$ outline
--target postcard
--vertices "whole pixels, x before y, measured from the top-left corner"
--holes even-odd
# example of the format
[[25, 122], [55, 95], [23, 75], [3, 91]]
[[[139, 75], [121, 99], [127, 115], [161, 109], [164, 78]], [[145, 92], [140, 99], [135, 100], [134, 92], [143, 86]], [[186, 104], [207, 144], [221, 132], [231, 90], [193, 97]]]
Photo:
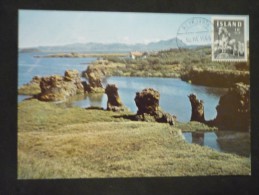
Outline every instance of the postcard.
[[251, 176], [251, 128], [249, 34], [249, 15], [157, 13], [81, 11], [26, 10], [21, 8], [18, 12], [18, 131], [17, 156], [18, 160], [18, 180], [37, 179], [141, 178], [208, 176]]

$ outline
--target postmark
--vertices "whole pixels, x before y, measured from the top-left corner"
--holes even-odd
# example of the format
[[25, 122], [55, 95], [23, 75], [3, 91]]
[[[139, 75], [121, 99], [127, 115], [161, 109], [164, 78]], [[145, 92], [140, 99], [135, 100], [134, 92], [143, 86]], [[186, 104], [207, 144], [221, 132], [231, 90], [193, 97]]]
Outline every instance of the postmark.
[[183, 23], [179, 26], [177, 33], [176, 39], [177, 41], [177, 45], [178, 49], [190, 49], [200, 47], [211, 47], [211, 42], [212, 28], [213, 28], [212, 24], [210, 20], [202, 17], [193, 17], [188, 19]]
[[246, 19], [245, 17], [235, 16], [237, 17], [229, 16], [214, 16], [211, 21], [212, 21], [213, 26], [212, 35], [212, 61], [247, 61], [247, 50], [246, 29]]

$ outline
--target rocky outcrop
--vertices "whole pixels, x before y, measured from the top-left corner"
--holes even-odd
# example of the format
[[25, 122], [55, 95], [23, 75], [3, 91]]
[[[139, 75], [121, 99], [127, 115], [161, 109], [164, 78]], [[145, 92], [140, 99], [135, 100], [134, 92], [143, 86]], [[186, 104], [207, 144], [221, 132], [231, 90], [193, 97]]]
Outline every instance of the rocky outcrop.
[[202, 100], [198, 100], [195, 94], [191, 94], [188, 96], [192, 107], [192, 110], [191, 121], [203, 122], [201, 123], [205, 122], [204, 113], [204, 109], [203, 102]]
[[241, 83], [249, 84], [250, 82], [250, 75], [249, 71], [229, 70], [219, 69], [221, 70], [213, 69], [205, 69], [194, 67], [193, 68], [186, 72], [181, 75], [181, 79], [185, 81], [187, 81], [193, 84], [208, 86], [215, 87], [230, 87], [234, 85], [236, 83], [243, 82]]
[[137, 114], [140, 115], [146, 113], [152, 115], [154, 115], [156, 111], [160, 110], [159, 109], [159, 102], [160, 96], [159, 92], [151, 88], [148, 88], [141, 91], [136, 93], [135, 101], [136, 105], [138, 108]]
[[225, 130], [233, 130], [233, 129], [242, 131], [246, 131], [250, 129], [250, 92], [249, 85], [246, 85], [242, 83], [238, 83], [232, 88], [230, 88], [228, 92], [220, 98], [218, 106], [216, 108], [217, 112], [217, 116], [216, 117], [212, 122], [212, 124], [218, 126], [220, 129]]
[[105, 89], [105, 93], [106, 93], [108, 97], [107, 106], [107, 110], [116, 111], [126, 110], [125, 109], [125, 108], [121, 101], [121, 100], [118, 93], [118, 87], [114, 84], [108, 84]]
[[42, 77], [40, 81], [40, 85], [41, 93], [40, 93], [36, 96], [39, 100], [46, 101], [63, 101], [67, 99], [69, 97], [73, 96], [77, 94], [84, 93], [84, 88], [81, 82], [80, 75], [79, 77], [79, 72], [76, 70], [66, 70], [64, 76], [54, 75], [46, 77]]
[[159, 92], [151, 88], [148, 88], [136, 93], [135, 102], [138, 109], [136, 116], [137, 121], [138, 120], [147, 121], [153, 121], [169, 123], [170, 125], [174, 125], [175, 123], [176, 117], [171, 115], [171, 114], [165, 112], [160, 109], [159, 104], [160, 95]]
[[18, 89], [18, 94], [21, 95], [32, 95], [32, 96], [37, 94], [41, 92], [39, 84], [41, 80], [41, 77], [37, 76], [34, 76], [30, 82], [22, 86]]
[[85, 74], [86, 78], [87, 78], [89, 83], [86, 88], [88, 93], [101, 93], [105, 92], [101, 82], [102, 80], [105, 76], [105, 72], [98, 68], [96, 68], [92, 65], [89, 65], [87, 69], [84, 74]]
[[34, 76], [30, 82], [31, 83], [35, 83], [39, 84], [41, 80], [42, 77], [38, 76]]
[[91, 90], [90, 86], [86, 81], [82, 81], [81, 83], [83, 86], [85, 92], [90, 92]]
[[159, 111], [156, 111], [154, 117], [157, 122], [168, 123], [171, 125], [175, 125], [176, 117], [175, 115], [171, 115], [170, 113], [165, 112], [161, 110], [157, 110]]
[[76, 70], [66, 70], [64, 76], [64, 80], [67, 81], [73, 81], [77, 84], [81, 82], [81, 77], [80, 79], [79, 72]]
[[204, 108], [202, 100], [197, 99], [196, 95], [192, 94], [189, 97], [190, 101], [192, 105], [192, 112], [191, 121], [196, 121], [204, 123], [210, 126], [216, 126], [219, 130], [242, 131], [250, 131], [250, 93], [249, 86], [242, 83], [237, 83], [234, 87], [230, 88], [228, 92], [225, 95], [221, 96], [218, 104], [216, 108], [217, 112], [217, 115], [215, 119], [208, 121], [205, 120], [204, 115]]

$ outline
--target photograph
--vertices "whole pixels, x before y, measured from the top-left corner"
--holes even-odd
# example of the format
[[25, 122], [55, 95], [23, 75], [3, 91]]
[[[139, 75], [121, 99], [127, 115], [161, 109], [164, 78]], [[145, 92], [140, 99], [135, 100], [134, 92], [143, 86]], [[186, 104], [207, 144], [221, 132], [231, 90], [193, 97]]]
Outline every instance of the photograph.
[[249, 15], [189, 13], [167, 13], [100, 11], [83, 11], [24, 9], [19, 9], [17, 23], [18, 36], [17, 69], [17, 180], [57, 179], [126, 178], [162, 178], [204, 176], [251, 176], [251, 109], [250, 90]]

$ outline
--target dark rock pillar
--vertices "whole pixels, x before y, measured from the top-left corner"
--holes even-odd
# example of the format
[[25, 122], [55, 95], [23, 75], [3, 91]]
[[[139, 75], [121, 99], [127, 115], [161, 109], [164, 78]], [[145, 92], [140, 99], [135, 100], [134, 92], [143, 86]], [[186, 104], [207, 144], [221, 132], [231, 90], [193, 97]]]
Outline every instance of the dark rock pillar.
[[118, 87], [114, 84], [108, 84], [105, 89], [105, 93], [106, 93], [108, 97], [107, 106], [107, 110], [117, 111], [122, 110], [124, 110], [125, 107], [123, 105], [119, 96], [118, 91]]
[[145, 113], [154, 116], [159, 109], [159, 102], [160, 96], [159, 92], [151, 88], [148, 88], [141, 91], [142, 92], [137, 92], [136, 95], [135, 99], [134, 99], [136, 104], [138, 108], [137, 114], [140, 114], [138, 115]]
[[170, 125], [174, 125], [176, 117], [171, 115], [171, 114], [165, 112], [160, 109], [159, 104], [160, 95], [159, 92], [151, 88], [148, 88], [136, 93], [135, 102], [138, 109], [136, 117], [137, 120], [150, 121], [154, 121], [158, 122], [169, 123]]
[[205, 122], [204, 113], [204, 109], [203, 102], [202, 100], [198, 100], [195, 94], [191, 94], [188, 96], [191, 103], [192, 109], [191, 121], [192, 121], [203, 122], [201, 123]]

